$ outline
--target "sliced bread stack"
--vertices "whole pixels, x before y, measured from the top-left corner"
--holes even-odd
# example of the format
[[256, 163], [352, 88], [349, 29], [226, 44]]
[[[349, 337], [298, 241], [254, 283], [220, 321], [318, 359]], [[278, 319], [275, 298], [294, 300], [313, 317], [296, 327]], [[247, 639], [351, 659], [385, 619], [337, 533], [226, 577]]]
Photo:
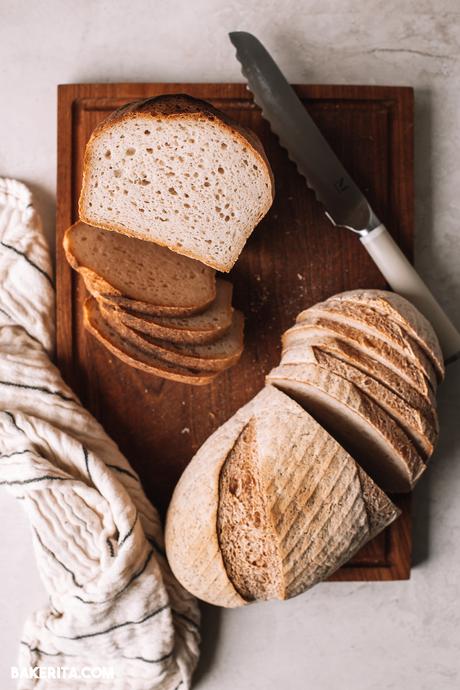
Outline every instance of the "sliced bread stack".
[[443, 358], [437, 338], [430, 324], [407, 300], [393, 293], [379, 290], [356, 290], [337, 295], [300, 313], [294, 326], [284, 334], [281, 364], [269, 373], [267, 381], [287, 393], [300, 403], [356, 458], [367, 473], [387, 492], [405, 492], [410, 490], [424, 471], [436, 444], [439, 429], [436, 408], [436, 389], [444, 374]]
[[115, 356], [134, 367], [164, 378], [197, 385], [209, 383], [219, 373], [237, 363], [243, 349], [243, 315], [232, 308], [232, 285], [226, 281], [216, 278], [214, 269], [159, 245], [98, 228], [79, 222], [69, 228], [65, 235], [64, 246], [68, 261], [82, 276], [90, 296], [84, 306], [84, 326]]
[[257, 137], [208, 103], [182, 94], [172, 94], [127, 104], [113, 113], [95, 129], [86, 147], [79, 210], [81, 222], [69, 229], [64, 242], [67, 259], [80, 272], [91, 295], [84, 308], [84, 322], [87, 329], [116, 356], [133, 366], [156, 375], [186, 383], [206, 384], [238, 361], [243, 348], [243, 316], [231, 308], [232, 285], [215, 278], [215, 270], [230, 272], [250, 234], [269, 209], [274, 197], [273, 176], [262, 146]]

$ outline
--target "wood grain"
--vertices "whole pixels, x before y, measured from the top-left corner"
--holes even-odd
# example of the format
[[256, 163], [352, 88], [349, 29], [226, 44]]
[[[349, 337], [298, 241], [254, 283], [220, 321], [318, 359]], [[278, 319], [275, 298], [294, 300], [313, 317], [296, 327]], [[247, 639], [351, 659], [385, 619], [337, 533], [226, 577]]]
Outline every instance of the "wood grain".
[[[57, 243], [57, 358], [64, 377], [113, 438], [142, 477], [147, 494], [163, 513], [180, 473], [206, 438], [262, 387], [266, 372], [279, 362], [281, 333], [292, 324], [299, 311], [342, 290], [364, 287], [385, 287], [382, 277], [353, 233], [333, 228], [264, 120], [243, 84], [84, 84], [59, 86], [58, 114]], [[86, 292], [79, 278], [67, 265], [62, 248], [63, 231], [77, 219], [77, 205], [80, 188], [84, 147], [94, 127], [114, 109], [127, 102], [162, 93], [184, 92], [207, 100], [259, 134], [275, 173], [276, 199], [269, 214], [256, 229], [229, 277], [234, 284], [234, 304], [246, 313], [246, 348], [240, 363], [209, 386], [197, 388], [155, 378], [128, 367], [113, 357], [82, 329], [81, 306]], [[411, 258], [413, 242], [413, 91], [404, 87], [296, 86], [296, 90], [320, 128], [407, 255]], [[389, 580], [409, 577], [411, 544], [410, 497], [395, 497], [404, 514], [335, 575], [334, 580]]]

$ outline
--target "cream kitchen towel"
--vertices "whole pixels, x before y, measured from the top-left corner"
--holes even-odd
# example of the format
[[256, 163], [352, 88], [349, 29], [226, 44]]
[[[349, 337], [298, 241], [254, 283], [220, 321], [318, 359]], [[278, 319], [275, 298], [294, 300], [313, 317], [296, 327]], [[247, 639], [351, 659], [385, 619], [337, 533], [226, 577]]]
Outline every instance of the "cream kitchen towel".
[[[173, 690], [189, 688], [198, 653], [199, 638], [197, 602], [176, 582], [165, 560], [162, 531], [158, 515], [145, 496], [139, 478], [96, 420], [85, 410], [51, 361], [54, 339], [54, 293], [50, 257], [29, 190], [20, 182], [0, 178], [0, 482], [20, 500], [30, 519], [36, 560], [49, 597], [49, 606], [32, 614], [25, 625], [20, 646], [19, 668], [42, 667], [67, 668], [59, 681], [47, 679], [20, 680], [18, 688], [113, 688], [121, 690]], [[85, 680], [74, 676], [114, 672], [115, 680]]]

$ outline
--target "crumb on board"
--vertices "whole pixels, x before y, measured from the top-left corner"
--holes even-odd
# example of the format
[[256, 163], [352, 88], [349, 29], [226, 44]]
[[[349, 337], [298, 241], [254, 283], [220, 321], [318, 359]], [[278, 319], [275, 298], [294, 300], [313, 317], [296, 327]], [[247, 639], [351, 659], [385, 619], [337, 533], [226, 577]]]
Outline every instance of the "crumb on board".
[[190, 434], [190, 428], [188, 427], [184, 427], [181, 431], [180, 433], [183, 434]]

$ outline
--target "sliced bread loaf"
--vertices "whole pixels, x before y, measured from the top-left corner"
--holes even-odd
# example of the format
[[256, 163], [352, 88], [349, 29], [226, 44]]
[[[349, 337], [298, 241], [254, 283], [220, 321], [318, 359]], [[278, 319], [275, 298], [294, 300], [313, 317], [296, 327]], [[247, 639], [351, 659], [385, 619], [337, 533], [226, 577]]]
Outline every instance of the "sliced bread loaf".
[[201, 261], [221, 271], [229, 271], [238, 257], [248, 237], [271, 206], [274, 193], [273, 177], [262, 147], [256, 136], [205, 102], [183, 95], [166, 95], [129, 104], [116, 111], [95, 129], [86, 148], [82, 188], [79, 205], [80, 218], [90, 224], [154, 242]]
[[442, 352], [439, 341], [433, 328], [429, 322], [418, 310], [413, 304], [399, 294], [384, 290], [361, 289], [349, 291], [335, 295], [331, 299], [335, 302], [348, 302], [369, 308], [397, 323], [411, 336], [426, 353], [432, 362], [437, 372], [438, 378], [442, 380], [445, 373], [445, 369]]
[[166, 340], [172, 343], [191, 344], [214, 342], [225, 335], [232, 325], [233, 309], [231, 304], [233, 285], [225, 280], [216, 279], [216, 299], [203, 313], [186, 317], [171, 317], [151, 316], [129, 311], [120, 307], [114, 307], [118, 319], [128, 327], [157, 339]]
[[172, 570], [184, 587], [201, 599], [220, 606], [239, 606], [251, 601], [275, 598], [284, 599], [297, 595], [327, 577], [345, 562], [366, 542], [397, 517], [398, 511], [391, 502], [329, 434], [291, 399], [268, 385], [206, 441], [185, 470], [175, 490], [168, 512], [166, 526], [166, 551]]
[[356, 305], [345, 301], [337, 302], [330, 301], [315, 305], [297, 316], [297, 323], [312, 322], [317, 317], [336, 321], [347, 327], [352, 327], [366, 335], [377, 338], [385, 343], [418, 367], [436, 391], [437, 379], [432, 362], [414, 339], [402, 330], [401, 326], [390, 319], [368, 309], [363, 305]]
[[203, 385], [210, 383], [217, 375], [208, 371], [204, 372], [194, 369], [171, 365], [147, 352], [126, 342], [103, 318], [96, 301], [92, 298], [88, 298], [85, 302], [83, 312], [85, 328], [116, 357], [125, 363], [144, 372], [163, 378], [188, 384]]
[[303, 334], [302, 342], [284, 349], [282, 355], [282, 364], [294, 364], [311, 363], [309, 349], [312, 348], [315, 352], [320, 351], [332, 355], [337, 359], [351, 365], [365, 374], [371, 376], [396, 394], [409, 405], [415, 407], [428, 419], [436, 434], [440, 431], [436, 411], [434, 394], [432, 403], [419, 393], [416, 388], [379, 361], [355, 348], [347, 341], [326, 335], [322, 336], [311, 334], [307, 329]]
[[81, 273], [88, 289], [92, 295], [141, 311], [146, 308], [149, 313], [164, 315], [185, 315], [203, 311], [212, 303], [216, 296], [215, 271], [198, 262], [154, 244], [86, 225], [80, 221], [69, 228], [65, 234], [64, 245], [67, 258], [72, 267]]
[[207, 344], [190, 344], [170, 343], [166, 341], [155, 339], [150, 336], [132, 329], [119, 319], [117, 310], [101, 302], [100, 310], [103, 317], [126, 343], [145, 351], [160, 359], [175, 365], [207, 371], [219, 371], [227, 368], [235, 364], [241, 356], [243, 349], [244, 316], [238, 311], [234, 311], [230, 330], [217, 341]]
[[419, 367], [410, 359], [403, 356], [384, 340], [367, 334], [361, 330], [329, 318], [311, 317], [299, 323], [284, 333], [283, 338], [283, 347], [287, 348], [298, 344], [302, 345], [305, 334], [322, 336], [326, 335], [337, 338], [351, 345], [359, 352], [374, 359], [388, 368], [417, 390], [431, 405], [435, 406], [435, 397], [433, 387]]
[[[424, 460], [430, 457], [433, 452], [437, 437], [437, 431], [436, 426], [433, 422], [433, 415], [427, 415], [423, 409], [418, 409], [413, 398], [409, 403], [403, 399], [394, 391], [382, 384], [371, 375], [363, 372], [357, 368], [316, 347], [305, 346], [303, 355], [304, 363], [316, 365], [343, 378], [356, 386], [387, 412], [399, 424], [414, 443]], [[281, 359], [281, 367], [284, 363], [284, 358]]]
[[412, 442], [396, 421], [355, 384], [314, 364], [283, 365], [272, 370], [267, 377], [267, 382], [278, 387], [296, 400], [345, 447], [384, 491], [397, 493], [410, 491], [425, 469], [426, 465]]

